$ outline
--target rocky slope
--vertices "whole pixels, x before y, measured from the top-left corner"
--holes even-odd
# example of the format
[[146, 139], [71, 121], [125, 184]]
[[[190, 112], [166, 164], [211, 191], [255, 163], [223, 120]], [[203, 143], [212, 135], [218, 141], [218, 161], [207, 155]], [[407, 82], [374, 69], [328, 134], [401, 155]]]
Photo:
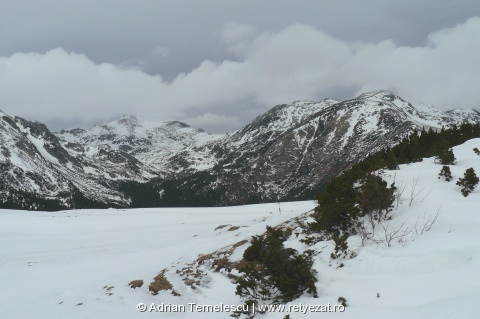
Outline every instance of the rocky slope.
[[120, 181], [124, 180], [149, 181], [154, 175], [154, 171], [149, 168], [134, 157], [124, 152], [111, 150], [101, 151], [93, 158], [82, 156], [88, 146], [72, 142], [60, 143], [58, 137], [48, 130], [46, 126], [38, 122], [30, 122], [18, 117], [12, 117], [0, 111], [0, 204], [4, 207], [14, 207], [38, 209], [58, 209], [62, 207], [75, 207], [77, 202], [83, 206], [91, 206], [98, 207], [105, 203], [112, 206], [129, 206], [129, 199], [116, 190]]
[[382, 91], [364, 94], [355, 99], [344, 101], [326, 100], [318, 103], [301, 101], [288, 105], [280, 105], [259, 117], [242, 129], [227, 135], [213, 148], [218, 162], [214, 168], [174, 181], [165, 181], [159, 184], [164, 194], [165, 205], [171, 205], [182, 199], [185, 205], [206, 204], [213, 201], [218, 205], [225, 205], [288, 200], [311, 199], [330, 176], [337, 174], [350, 165], [366, 157], [369, 153], [377, 151], [386, 146], [395, 144], [404, 136], [414, 129], [439, 128], [468, 121], [480, 122], [480, 113], [474, 110], [458, 110], [443, 112], [435, 108], [420, 105], [415, 107], [410, 103], [389, 92]]
[[91, 128], [66, 130], [53, 134], [42, 124], [0, 114], [1, 167], [0, 203], [13, 194], [22, 192], [45, 198], [60, 198], [65, 205], [70, 205], [72, 189], [95, 205], [133, 206], [228, 205], [288, 200], [311, 199], [330, 176], [337, 174], [353, 163], [382, 148], [396, 143], [413, 129], [438, 128], [464, 122], [480, 122], [480, 113], [474, 110], [456, 110], [444, 112], [432, 107], [412, 104], [387, 91], [367, 93], [348, 101], [326, 100], [318, 102], [302, 101], [276, 106], [241, 129], [227, 134], [209, 134], [180, 122], [157, 123], [144, 121], [132, 116], [124, 116], [118, 120]]
[[[124, 116], [118, 120], [101, 125], [97, 125], [90, 129], [81, 129], [63, 130], [56, 135], [64, 142], [88, 146], [78, 154], [93, 159], [101, 152], [105, 150], [121, 151], [129, 154], [150, 167], [161, 177], [171, 176], [181, 172], [193, 172], [210, 168], [215, 164], [214, 159], [211, 155], [211, 148], [213, 144], [224, 136], [205, 133], [203, 130], [191, 128], [187, 124], [177, 121], [162, 123], [144, 121], [134, 116]], [[173, 160], [178, 157], [177, 161]]]

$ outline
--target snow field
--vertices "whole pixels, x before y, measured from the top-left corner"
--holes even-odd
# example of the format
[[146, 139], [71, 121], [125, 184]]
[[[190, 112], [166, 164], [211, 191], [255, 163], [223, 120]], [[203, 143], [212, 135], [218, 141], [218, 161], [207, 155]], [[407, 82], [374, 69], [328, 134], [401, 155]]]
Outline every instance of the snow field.
[[[194, 261], [199, 254], [208, 253], [265, 231], [266, 225], [276, 225], [307, 211], [315, 206], [314, 202], [308, 202], [280, 203], [281, 214], [277, 203], [271, 204], [215, 208], [167, 208], [115, 210], [75, 210], [63, 212], [35, 212], [0, 210], [0, 276], [4, 289], [0, 290], [0, 317], [5, 318], [128, 318], [165, 317], [157, 313], [141, 313], [136, 310], [137, 303], [160, 303], [185, 304], [199, 301], [204, 304], [239, 303], [239, 298], [234, 295], [234, 287], [226, 277], [220, 274], [210, 274], [209, 290], [191, 292], [172, 276], [172, 284], [183, 296], [175, 297], [168, 293], [152, 296], [147, 287], [161, 269], [179, 266]], [[135, 290], [128, 287], [129, 281], [143, 278], [144, 286]], [[179, 313], [180, 318], [192, 317], [189, 313]], [[227, 231], [231, 226], [241, 226], [237, 231]], [[226, 313], [217, 313], [217, 318], [224, 318]], [[176, 314], [164, 314], [169, 318]], [[215, 230], [220, 225], [228, 226]], [[183, 295], [184, 291], [191, 295]]]
[[[235, 294], [235, 285], [222, 273], [215, 272], [206, 266], [198, 266], [204, 273], [202, 286], [195, 290], [185, 285], [175, 272], [196, 260], [200, 254], [207, 254], [264, 232], [266, 225], [277, 225], [312, 209], [316, 202], [280, 203], [281, 214], [277, 203], [258, 205], [216, 208], [170, 208], [115, 210], [93, 210], [58, 212], [29, 212], [0, 210], [0, 278], [4, 286], [0, 292], [0, 317], [8, 318], [230, 318], [230, 312], [137, 312], [137, 303], [162, 305], [187, 305], [192, 302], [201, 305], [238, 305], [243, 302]], [[456, 182], [468, 167], [473, 167], [480, 176], [480, 157], [471, 150], [480, 146], [480, 139], [474, 139], [453, 148], [458, 164], [450, 166], [454, 180], [447, 182], [437, 177], [442, 165], [435, 164], [432, 157], [421, 162], [401, 166], [400, 170], [380, 172], [384, 179], [404, 190], [396, 207], [389, 215], [393, 218], [384, 224], [388, 232], [406, 230], [403, 242], [392, 241], [390, 247], [383, 243], [368, 242], [362, 247], [359, 235], [349, 238], [349, 248], [357, 254], [356, 258], [331, 261], [330, 256], [334, 246], [331, 242], [319, 242], [313, 246], [308, 246], [299, 241], [304, 235], [290, 237], [285, 244], [298, 250], [313, 249], [318, 253], [314, 258], [319, 299], [306, 294], [287, 305], [337, 305], [339, 297], [344, 297], [349, 305], [343, 313], [290, 312], [291, 318], [420, 318], [479, 318], [480, 309], [480, 189], [476, 189], [467, 197], [462, 196]], [[164, 267], [169, 269], [166, 276], [181, 296], [177, 297], [166, 291], [154, 296], [147, 291], [149, 283]], [[247, 245], [242, 245], [230, 257], [231, 262], [240, 260]], [[126, 285], [134, 279], [144, 279], [144, 286], [133, 290]], [[263, 318], [285, 318], [286, 312], [267, 312]], [[377, 238], [386, 235], [378, 227]], [[229, 232], [231, 226], [241, 227]]]

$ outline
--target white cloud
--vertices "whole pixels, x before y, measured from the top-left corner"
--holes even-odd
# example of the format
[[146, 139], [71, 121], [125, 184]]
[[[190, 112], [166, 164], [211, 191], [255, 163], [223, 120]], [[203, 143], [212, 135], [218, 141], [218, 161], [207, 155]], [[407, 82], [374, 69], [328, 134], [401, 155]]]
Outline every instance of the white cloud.
[[141, 111], [164, 112], [167, 118], [179, 115], [179, 110], [161, 108], [162, 94], [160, 89], [166, 86], [159, 76], [151, 76], [144, 73], [139, 68], [122, 68], [108, 63], [96, 65], [84, 55], [66, 52], [62, 49], [55, 49], [44, 54], [34, 53], [18, 53], [6, 58], [0, 58], [0, 104], [5, 110], [14, 114], [44, 121], [55, 119], [89, 121], [109, 118], [115, 114], [126, 114]]
[[374, 89], [391, 88], [407, 99], [431, 104], [448, 109], [454, 107], [478, 107], [480, 103], [480, 60], [477, 55], [480, 50], [480, 18], [473, 18], [462, 24], [430, 34], [424, 46], [414, 47], [399, 46], [390, 40], [374, 43], [341, 41], [307, 25], [293, 25], [276, 33], [255, 34], [254, 28], [233, 24], [224, 28], [224, 39], [231, 48], [240, 48], [239, 61], [204, 62], [188, 73], [181, 74], [171, 82], [164, 81], [160, 76], [151, 76], [136, 68], [128, 68], [111, 64], [95, 64], [85, 55], [67, 52], [61, 48], [42, 53], [18, 53], [8, 57], [0, 57], [0, 107], [10, 113], [47, 122], [52, 120], [79, 121], [99, 121], [123, 114], [133, 113], [142, 117], [163, 120], [185, 120], [188, 114], [207, 114], [191, 120], [198, 124], [215, 125], [215, 119], [233, 123], [233, 110], [247, 100], [254, 101], [252, 107], [264, 107], [300, 99], [318, 99], [333, 91], [351, 92], [352, 95]]
[[239, 121], [238, 117], [215, 114], [208, 112], [195, 117], [188, 118], [184, 121], [193, 127], [202, 128], [208, 127], [214, 130], [214, 131], [223, 130], [227, 128], [237, 126]]
[[222, 27], [221, 38], [227, 46], [228, 51], [232, 53], [236, 56], [240, 58], [244, 58], [248, 50], [249, 43], [256, 33], [256, 29], [253, 26], [229, 22]]

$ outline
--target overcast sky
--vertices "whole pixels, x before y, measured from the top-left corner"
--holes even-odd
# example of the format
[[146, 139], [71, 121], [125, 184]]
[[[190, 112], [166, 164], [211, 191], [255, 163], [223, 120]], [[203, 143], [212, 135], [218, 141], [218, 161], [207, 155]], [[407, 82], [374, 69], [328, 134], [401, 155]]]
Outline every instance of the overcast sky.
[[480, 108], [480, 6], [478, 0], [297, 0], [293, 1], [271, 0], [128, 0], [33, 0], [0, 0], [0, 109], [8, 113], [43, 122], [55, 130], [103, 123], [126, 114], [133, 114], [145, 119], [162, 121], [179, 120], [211, 132], [224, 132], [236, 129], [275, 105], [302, 99], [319, 100], [326, 98], [347, 99], [369, 90], [390, 89], [409, 101], [434, 105], [443, 109], [462, 108]]

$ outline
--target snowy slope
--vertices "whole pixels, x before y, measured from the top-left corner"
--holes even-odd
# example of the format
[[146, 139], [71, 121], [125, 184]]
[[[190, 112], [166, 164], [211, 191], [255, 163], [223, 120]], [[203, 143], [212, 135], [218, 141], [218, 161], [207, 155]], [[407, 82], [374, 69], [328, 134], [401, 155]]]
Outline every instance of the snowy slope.
[[168, 181], [159, 186], [165, 190], [170, 206], [175, 204], [168, 195], [180, 192], [185, 200], [182, 205], [188, 205], [206, 199], [217, 205], [227, 205], [247, 203], [311, 199], [330, 177], [336, 175], [354, 163], [360, 161], [370, 154], [386, 147], [395, 145], [406, 135], [415, 130], [446, 127], [469, 120], [475, 123], [480, 123], [480, 115], [476, 110], [444, 112], [433, 107], [421, 106], [417, 107], [388, 91], [379, 91], [364, 94], [354, 99], [343, 101], [327, 100], [315, 103], [302, 101], [287, 105], [280, 105], [260, 116], [240, 130], [229, 134], [212, 148], [218, 159], [218, 164], [213, 168], [172, 182]]
[[339, 103], [339, 100], [326, 99], [319, 102], [305, 101], [297, 101], [290, 104], [284, 104], [276, 106], [267, 112], [256, 118], [250, 123], [241, 129], [233, 132], [228, 135], [225, 143], [234, 148], [242, 148], [243, 144], [251, 145], [251, 143], [258, 143], [258, 140], [266, 144], [276, 139], [280, 135], [306, 120], [310, 116], [335, 104]]
[[[378, 231], [376, 239], [385, 238], [385, 233], [411, 231], [404, 239], [404, 243], [392, 242], [392, 247], [387, 247], [383, 244], [370, 243], [361, 248], [359, 236], [349, 238], [349, 246], [359, 255], [355, 258], [341, 261], [345, 266], [337, 269], [328, 266], [329, 255], [333, 248], [332, 243], [319, 242], [315, 247], [324, 251], [315, 263], [319, 274], [320, 303], [333, 302], [340, 296], [346, 297], [349, 306], [341, 318], [477, 318], [480, 310], [480, 281], [478, 274], [480, 263], [480, 217], [478, 208], [480, 207], [480, 189], [476, 190], [466, 198], [461, 195], [460, 187], [454, 184], [464, 173], [467, 168], [473, 167], [480, 174], [480, 157], [473, 152], [474, 147], [480, 147], [480, 139], [474, 139], [453, 148], [457, 161], [457, 165], [451, 165], [453, 180], [449, 182], [437, 178], [442, 166], [434, 163], [434, 158], [429, 158], [419, 163], [403, 165], [396, 171], [385, 171], [381, 176], [390, 183], [395, 182], [398, 188], [404, 189], [398, 206], [392, 213], [393, 220], [388, 223], [387, 231]], [[422, 233], [423, 226], [430, 224], [438, 213], [438, 217], [429, 230]], [[301, 298], [298, 302], [312, 302], [311, 298]], [[291, 241], [292, 246], [300, 246], [297, 242]], [[272, 315], [265, 318], [276, 318]]]
[[[9, 244], [0, 246], [0, 277], [5, 288], [1, 290], [0, 306], [2, 317], [57, 318], [230, 318], [229, 312], [190, 312], [188, 302], [202, 305], [241, 304], [240, 298], [234, 294], [235, 286], [227, 277], [227, 272], [218, 272], [207, 262], [201, 265], [195, 262], [200, 254], [210, 254], [264, 231], [266, 225], [275, 225], [290, 219], [286, 225], [295, 225], [295, 218], [307, 218], [301, 214], [316, 206], [312, 201], [237, 207], [75, 211], [51, 213], [41, 213], [0, 210], [0, 241]], [[386, 226], [392, 230], [404, 229], [417, 230], [408, 233], [402, 243], [392, 242], [390, 247], [373, 241], [361, 247], [359, 237], [351, 237], [348, 246], [359, 255], [353, 259], [331, 261], [329, 256], [333, 249], [332, 242], [320, 242], [311, 247], [299, 242], [306, 235], [292, 236], [285, 244], [298, 250], [313, 249], [317, 251], [314, 266], [317, 271], [319, 299], [306, 294], [286, 306], [338, 304], [338, 296], [346, 298], [348, 306], [343, 313], [266, 312], [262, 318], [284, 318], [288, 313], [293, 318], [426, 318], [477, 318], [480, 311], [480, 280], [478, 274], [480, 267], [480, 188], [464, 198], [455, 182], [471, 166], [480, 174], [480, 157], [471, 150], [475, 147], [480, 148], [480, 139], [474, 139], [452, 149], [458, 161], [451, 168], [454, 179], [451, 183], [437, 178], [441, 167], [430, 158], [418, 163], [403, 165], [396, 171], [385, 171], [381, 174], [389, 183], [394, 181], [404, 191]], [[167, 268], [167, 277], [181, 296], [174, 296], [169, 292], [161, 292], [156, 296], [149, 294], [148, 285], [160, 270]], [[135, 310], [137, 303], [164, 305], [186, 305], [186, 313], [141, 313]], [[194, 289], [184, 283], [182, 269], [199, 271], [199, 285]], [[239, 260], [247, 245], [239, 245], [229, 257], [231, 261]], [[133, 290], [126, 285], [133, 279], [144, 279], [144, 287]], [[428, 231], [420, 231], [438, 214]], [[242, 226], [236, 229], [229, 231], [231, 226]], [[378, 238], [385, 234], [378, 232]]]
[[[281, 203], [281, 214], [278, 204], [269, 204], [221, 208], [195, 208], [111, 210], [91, 210], [60, 212], [33, 212], [0, 210], [0, 250], [0, 277], [5, 289], [0, 289], [0, 317], [5, 318], [133, 318], [158, 317], [158, 314], [139, 313], [135, 307], [139, 302], [180, 301], [172, 296], [152, 296], [148, 291], [148, 285], [162, 268], [176, 267], [196, 259], [199, 254], [213, 251], [264, 231], [267, 225], [275, 225], [314, 208], [314, 202]], [[220, 275], [212, 275], [210, 284], [214, 290], [193, 292], [179, 286], [179, 292], [185, 295], [181, 301], [205, 303], [210, 302], [238, 302], [230, 285], [222, 286], [227, 280]], [[126, 285], [134, 279], [142, 279], [146, 282], [142, 288], [133, 290]], [[240, 226], [238, 230], [227, 231], [232, 226]], [[216, 318], [226, 318], [226, 314], [219, 313]], [[189, 318], [189, 314], [183, 314], [179, 317]], [[166, 313], [167, 318], [176, 317]], [[114, 287], [107, 291], [106, 287]]]

